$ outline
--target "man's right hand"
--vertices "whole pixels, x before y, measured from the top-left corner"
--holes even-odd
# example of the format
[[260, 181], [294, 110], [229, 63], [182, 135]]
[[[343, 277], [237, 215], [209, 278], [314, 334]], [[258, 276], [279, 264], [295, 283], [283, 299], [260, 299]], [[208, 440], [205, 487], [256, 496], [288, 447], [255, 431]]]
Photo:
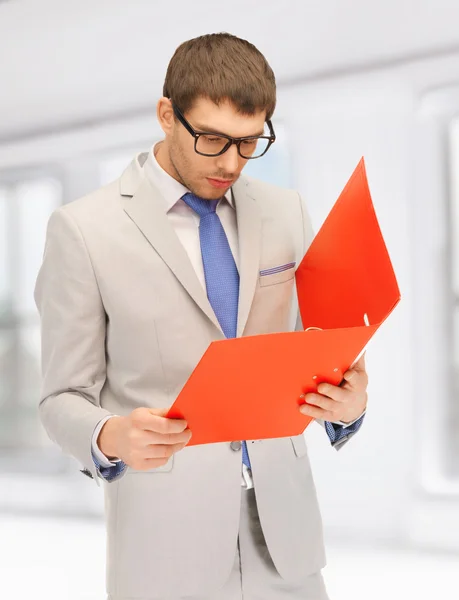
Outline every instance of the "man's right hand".
[[110, 418], [103, 426], [97, 441], [99, 448], [108, 459], [118, 458], [135, 470], [147, 470], [165, 465], [171, 456], [185, 447], [191, 438], [191, 433], [185, 420], [171, 419], [165, 417], [169, 409], [136, 408], [130, 415]]

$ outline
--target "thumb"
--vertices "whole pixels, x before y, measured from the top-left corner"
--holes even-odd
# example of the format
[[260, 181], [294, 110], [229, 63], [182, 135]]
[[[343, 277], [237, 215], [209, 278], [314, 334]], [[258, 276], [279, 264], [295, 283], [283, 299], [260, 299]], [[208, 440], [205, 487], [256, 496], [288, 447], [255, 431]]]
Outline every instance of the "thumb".
[[349, 382], [354, 378], [356, 374], [356, 370], [354, 369], [350, 369], [352, 370], [348, 370], [343, 376], [346, 381]]
[[170, 409], [168, 408], [156, 408], [158, 409], [149, 408], [148, 410], [150, 414], [157, 416], [164, 417], [166, 416]]

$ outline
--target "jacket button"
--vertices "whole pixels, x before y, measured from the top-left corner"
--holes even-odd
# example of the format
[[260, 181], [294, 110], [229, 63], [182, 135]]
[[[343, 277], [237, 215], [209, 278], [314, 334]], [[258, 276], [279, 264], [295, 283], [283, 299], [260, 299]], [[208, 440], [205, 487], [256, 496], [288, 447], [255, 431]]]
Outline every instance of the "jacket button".
[[230, 447], [234, 452], [237, 452], [241, 450], [242, 444], [240, 441], [234, 441], [236, 442], [231, 442]]

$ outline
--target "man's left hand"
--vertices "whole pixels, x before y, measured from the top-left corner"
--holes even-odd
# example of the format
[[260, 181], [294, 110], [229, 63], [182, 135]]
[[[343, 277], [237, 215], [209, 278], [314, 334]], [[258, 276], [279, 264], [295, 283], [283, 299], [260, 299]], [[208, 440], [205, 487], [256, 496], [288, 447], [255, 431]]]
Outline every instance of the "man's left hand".
[[367, 395], [368, 377], [365, 368], [365, 352], [354, 366], [343, 375], [344, 380], [338, 387], [328, 383], [320, 383], [317, 388], [319, 393], [307, 393], [304, 398], [306, 403], [300, 406], [300, 411], [304, 414], [313, 418], [331, 422], [337, 422], [350, 423], [359, 418], [366, 409], [367, 401]]

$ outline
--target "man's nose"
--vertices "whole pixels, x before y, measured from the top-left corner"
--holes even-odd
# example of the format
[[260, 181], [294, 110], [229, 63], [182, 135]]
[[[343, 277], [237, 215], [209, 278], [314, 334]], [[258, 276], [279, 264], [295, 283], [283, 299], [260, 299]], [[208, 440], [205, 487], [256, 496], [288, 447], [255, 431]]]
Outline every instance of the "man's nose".
[[239, 166], [239, 156], [236, 144], [232, 144], [228, 150], [223, 154], [217, 157], [217, 166], [220, 170], [225, 172], [227, 174], [233, 174], [238, 172]]

